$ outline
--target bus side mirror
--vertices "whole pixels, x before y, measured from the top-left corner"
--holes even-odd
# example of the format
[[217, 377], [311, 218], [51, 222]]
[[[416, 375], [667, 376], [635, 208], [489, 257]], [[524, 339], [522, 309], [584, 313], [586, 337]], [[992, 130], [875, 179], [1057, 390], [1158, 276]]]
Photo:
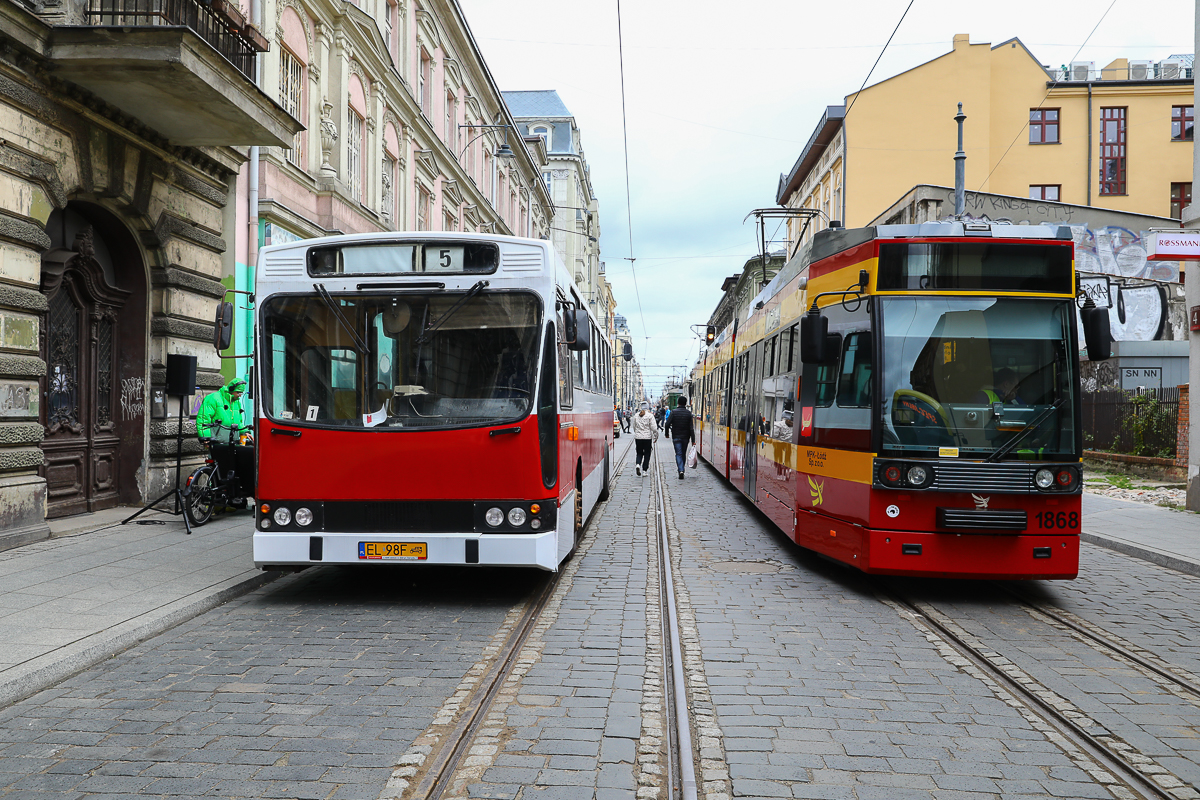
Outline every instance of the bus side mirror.
[[805, 364], [820, 364], [826, 361], [826, 341], [828, 337], [828, 319], [819, 313], [809, 312], [802, 317], [800, 323], [800, 333], [801, 341], [800, 352], [801, 362]]
[[214, 346], [219, 354], [230, 346], [232, 337], [233, 304], [229, 302], [222, 302], [217, 305], [213, 342]]
[[623, 347], [622, 357], [627, 361], [632, 360], [633, 356], [633, 350], [631, 342], [626, 341], [628, 342], [624, 342]]
[[1111, 346], [1112, 342], [1108, 308], [1096, 307], [1089, 299], [1080, 310], [1080, 316], [1084, 328], [1083, 332], [1089, 360], [1094, 361], [1108, 360], [1111, 356]]
[[586, 315], [583, 315], [582, 324], [580, 318], [579, 310], [575, 308], [566, 308], [564, 312], [564, 328], [565, 342], [570, 350], [577, 351], [584, 351], [590, 348], [590, 327], [587, 323]]

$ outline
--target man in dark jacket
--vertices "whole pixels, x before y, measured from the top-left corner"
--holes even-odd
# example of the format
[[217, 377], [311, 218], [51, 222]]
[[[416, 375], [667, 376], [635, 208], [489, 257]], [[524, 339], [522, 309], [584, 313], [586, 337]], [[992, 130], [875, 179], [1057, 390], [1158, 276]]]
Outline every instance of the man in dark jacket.
[[679, 474], [679, 479], [684, 479], [686, 464], [685, 460], [688, 444], [695, 441], [695, 437], [692, 414], [687, 407], [687, 398], [681, 396], [678, 401], [678, 405], [670, 414], [665, 423], [666, 436], [672, 440], [674, 446]]

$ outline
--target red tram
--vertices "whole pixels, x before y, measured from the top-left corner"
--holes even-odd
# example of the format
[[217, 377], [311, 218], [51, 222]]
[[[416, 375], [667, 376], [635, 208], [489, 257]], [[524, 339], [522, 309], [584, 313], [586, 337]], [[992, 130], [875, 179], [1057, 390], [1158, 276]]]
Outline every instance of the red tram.
[[1078, 573], [1082, 448], [1078, 330], [1081, 326], [1092, 361], [1109, 357], [1108, 313], [1078, 293], [1070, 231], [1064, 228], [947, 222], [822, 231], [722, 330], [692, 374], [701, 455], [798, 544], [869, 573], [965, 578], [1070, 579]]
[[258, 452], [254, 562], [263, 569], [324, 563], [422, 563], [533, 566], [552, 571], [576, 548], [586, 517], [608, 491], [612, 463], [612, 359], [609, 344], [548, 241], [462, 233], [383, 233], [322, 238], [263, 248], [257, 273], [256, 435]]

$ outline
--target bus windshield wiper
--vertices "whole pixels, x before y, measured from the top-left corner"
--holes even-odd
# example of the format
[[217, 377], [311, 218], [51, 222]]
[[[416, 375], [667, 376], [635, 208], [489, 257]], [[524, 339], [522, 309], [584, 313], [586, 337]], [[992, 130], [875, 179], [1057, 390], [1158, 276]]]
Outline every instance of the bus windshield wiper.
[[478, 294], [490, 284], [485, 280], [481, 280], [474, 285], [467, 291], [465, 295], [456, 302], [442, 315], [430, 324], [428, 328], [416, 339], [417, 343], [425, 343], [429, 341], [433, 332], [435, 331], [463, 306], [465, 303]]
[[350, 336], [359, 355], [365, 357], [368, 352], [368, 347], [356, 330], [352, 327], [326, 289], [324, 285], [314, 283], [314, 288], [340, 325]]
[[983, 461], [992, 463], [997, 462], [1009, 453], [1047, 418], [1065, 403], [1066, 398], [1060, 398], [1035, 418], [1019, 433], [985, 459]]

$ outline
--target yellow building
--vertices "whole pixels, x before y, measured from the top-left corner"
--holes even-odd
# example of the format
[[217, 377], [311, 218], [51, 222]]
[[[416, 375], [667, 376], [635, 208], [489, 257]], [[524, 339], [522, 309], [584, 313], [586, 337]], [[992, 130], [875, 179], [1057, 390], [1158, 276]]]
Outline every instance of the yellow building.
[[953, 185], [957, 130], [954, 118], [959, 102], [963, 103], [967, 188], [976, 191], [1087, 205], [1105, 209], [1179, 218], [1181, 207], [1191, 202], [1193, 86], [1190, 55], [1154, 62], [1119, 59], [1101, 69], [1086, 61], [1053, 68], [1042, 65], [1017, 38], [998, 45], [971, 44], [967, 35], [959, 34], [947, 54], [846, 97], [845, 105], [828, 107], [790, 173], [781, 176], [776, 199], [782, 206], [817, 209], [822, 213], [806, 228], [802, 218], [789, 223], [792, 248], [835, 219], [849, 227], [864, 226], [918, 184]]

